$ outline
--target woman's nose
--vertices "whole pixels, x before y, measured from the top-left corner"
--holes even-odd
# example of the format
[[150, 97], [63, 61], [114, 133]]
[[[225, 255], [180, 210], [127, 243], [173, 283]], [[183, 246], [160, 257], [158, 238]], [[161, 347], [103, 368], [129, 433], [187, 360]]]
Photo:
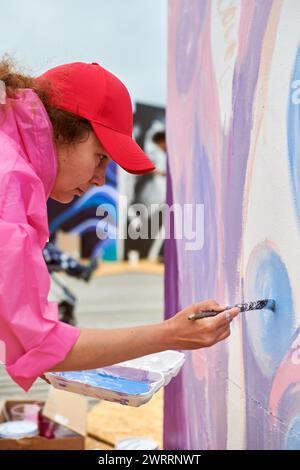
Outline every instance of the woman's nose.
[[104, 185], [105, 183], [106, 169], [98, 169], [96, 170], [91, 182], [92, 182], [93, 185], [100, 186]]

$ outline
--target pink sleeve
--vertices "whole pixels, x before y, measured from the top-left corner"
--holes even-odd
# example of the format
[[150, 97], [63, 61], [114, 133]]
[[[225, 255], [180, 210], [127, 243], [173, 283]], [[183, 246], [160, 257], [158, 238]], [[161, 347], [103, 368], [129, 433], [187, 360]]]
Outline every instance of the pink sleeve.
[[48, 232], [45, 195], [39, 180], [23, 172], [9, 179], [9, 183], [7, 187], [5, 202], [1, 201], [0, 222], [0, 339], [4, 345], [6, 356], [5, 360], [6, 368], [12, 379], [27, 392], [38, 376], [49, 370], [64, 359], [73, 347], [80, 333], [79, 329], [58, 321], [58, 307], [56, 303], [47, 301], [50, 284], [50, 279], [46, 265], [44, 261], [42, 251]]

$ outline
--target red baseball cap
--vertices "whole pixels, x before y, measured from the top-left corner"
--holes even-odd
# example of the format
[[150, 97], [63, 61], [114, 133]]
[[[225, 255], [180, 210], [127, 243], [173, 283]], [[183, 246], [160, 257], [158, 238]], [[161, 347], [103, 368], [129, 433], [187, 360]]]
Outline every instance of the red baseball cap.
[[115, 162], [128, 172], [136, 174], [141, 174], [152, 171], [156, 168], [149, 158], [132, 138], [133, 122], [132, 104], [127, 88], [117, 77], [95, 62], [90, 63], [75, 62], [54, 67], [35, 79], [40, 83], [44, 79], [50, 86], [51, 92], [50, 99], [53, 106], [73, 113], [90, 121], [92, 127], [101, 144]]

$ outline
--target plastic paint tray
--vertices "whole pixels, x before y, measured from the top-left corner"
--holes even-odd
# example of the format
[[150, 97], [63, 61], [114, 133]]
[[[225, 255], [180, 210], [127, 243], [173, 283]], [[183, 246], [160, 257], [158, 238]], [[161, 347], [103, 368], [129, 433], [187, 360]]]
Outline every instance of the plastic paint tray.
[[154, 371], [150, 371], [116, 365], [99, 369], [81, 371], [59, 372], [47, 373], [46, 376], [55, 388], [62, 389], [71, 392], [89, 396], [100, 399], [137, 407], [149, 401], [153, 395], [164, 383], [164, 377], [162, 373]]
[[162, 373], [164, 377], [164, 386], [168, 385], [172, 378], [176, 376], [179, 372], [181, 368], [185, 361], [185, 354], [174, 350], [169, 350], [161, 352], [152, 354], [145, 356], [132, 360], [123, 362], [118, 365], [127, 367], [136, 368], [141, 370], [145, 370], [149, 371]]

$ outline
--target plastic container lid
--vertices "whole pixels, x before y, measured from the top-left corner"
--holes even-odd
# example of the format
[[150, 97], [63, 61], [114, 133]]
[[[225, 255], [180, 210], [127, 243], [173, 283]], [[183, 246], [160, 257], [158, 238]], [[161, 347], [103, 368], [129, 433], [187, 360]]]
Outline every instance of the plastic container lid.
[[159, 446], [157, 442], [150, 438], [144, 437], [130, 437], [132, 438], [128, 438], [122, 439], [116, 442], [115, 449], [120, 450], [158, 450]]
[[38, 428], [37, 424], [32, 422], [33, 421], [29, 421], [23, 420], [25, 421], [10, 421], [0, 424], [0, 438], [13, 439], [20, 439], [26, 437], [30, 437], [38, 435]]
[[97, 369], [84, 371], [55, 372], [47, 373], [46, 376], [54, 387], [76, 393], [78, 393], [130, 406], [139, 406], [149, 401], [156, 392], [164, 383], [164, 377], [162, 373], [154, 371], [149, 371], [117, 365]]
[[168, 350], [157, 353], [155, 353], [137, 358], [132, 360], [122, 362], [118, 365], [136, 368], [155, 372], [159, 372], [163, 374], [164, 378], [164, 385], [167, 385], [173, 377], [175, 377], [179, 372], [185, 360], [185, 354], [178, 351], [172, 350]]

